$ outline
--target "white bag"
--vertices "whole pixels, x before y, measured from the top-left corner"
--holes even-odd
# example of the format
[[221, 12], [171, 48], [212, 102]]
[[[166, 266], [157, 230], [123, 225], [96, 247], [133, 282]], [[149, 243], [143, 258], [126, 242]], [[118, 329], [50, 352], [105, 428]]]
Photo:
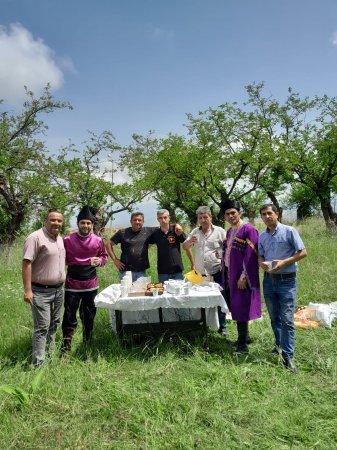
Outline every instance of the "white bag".
[[318, 321], [323, 325], [328, 328], [331, 328], [333, 320], [337, 318], [337, 302], [335, 302], [328, 304], [310, 303], [308, 304], [308, 308], [312, 310], [312, 314], [310, 318], [315, 319]]

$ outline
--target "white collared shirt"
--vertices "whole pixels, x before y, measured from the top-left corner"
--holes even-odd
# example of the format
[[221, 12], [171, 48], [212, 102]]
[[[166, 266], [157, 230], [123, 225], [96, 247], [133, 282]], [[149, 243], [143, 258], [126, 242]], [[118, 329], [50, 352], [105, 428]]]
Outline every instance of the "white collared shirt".
[[203, 275], [212, 275], [220, 271], [223, 252], [223, 242], [226, 236], [226, 233], [224, 229], [218, 226], [212, 224], [211, 227], [210, 233], [204, 234], [200, 227], [193, 229], [189, 235], [188, 240], [193, 236], [197, 236], [198, 242], [194, 244], [195, 268]]

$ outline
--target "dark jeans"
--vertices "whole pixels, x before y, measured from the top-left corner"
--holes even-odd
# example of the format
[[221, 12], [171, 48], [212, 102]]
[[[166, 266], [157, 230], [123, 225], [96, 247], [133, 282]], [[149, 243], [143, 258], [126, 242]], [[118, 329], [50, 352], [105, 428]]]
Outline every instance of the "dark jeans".
[[94, 302], [98, 289], [91, 291], [85, 291], [79, 292], [65, 291], [64, 310], [64, 314], [62, 324], [63, 336], [68, 335], [70, 332], [75, 330], [77, 326], [77, 319], [76, 315], [78, 308], [83, 327], [83, 337], [84, 341], [89, 341], [92, 335], [94, 320], [96, 313], [96, 308]]
[[[221, 308], [222, 307], [218, 306], [219, 327], [219, 330], [218, 330], [220, 333], [226, 330], [226, 313], [222, 312]], [[220, 270], [218, 273], [212, 274], [214, 282], [218, 283], [220, 286], [222, 282], [222, 273]], [[223, 296], [226, 301], [226, 302], [229, 307], [229, 303], [227, 301], [225, 293], [225, 290], [223, 290], [222, 293]]]
[[266, 274], [264, 274], [263, 287], [266, 304], [275, 338], [275, 344], [282, 349], [283, 360], [287, 360], [292, 359], [294, 355], [295, 343], [295, 337], [294, 316], [296, 300], [296, 292], [297, 282], [296, 278], [279, 279], [275, 279]]
[[176, 280], [183, 280], [184, 278], [183, 273], [181, 272], [176, 272], [178, 273], [168, 274], [158, 274], [158, 281], [161, 283], [165, 282], [163, 281], [168, 281], [169, 279]]

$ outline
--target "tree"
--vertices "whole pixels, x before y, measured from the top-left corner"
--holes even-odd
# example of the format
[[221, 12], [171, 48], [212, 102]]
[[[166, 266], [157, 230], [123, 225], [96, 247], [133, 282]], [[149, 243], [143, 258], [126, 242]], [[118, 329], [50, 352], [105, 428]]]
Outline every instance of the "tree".
[[307, 192], [311, 192], [310, 197], [318, 199], [324, 219], [328, 228], [337, 227], [337, 216], [332, 207], [331, 200], [334, 192], [337, 175], [337, 98], [321, 97], [317, 96], [313, 99], [306, 98], [301, 100], [298, 95], [291, 90], [280, 116], [280, 122], [282, 126], [282, 141], [287, 160], [291, 165], [294, 175], [294, 182], [303, 185]]
[[29, 208], [34, 206], [41, 198], [41, 192], [48, 186], [49, 178], [49, 165], [51, 158], [47, 156], [47, 152], [44, 141], [40, 139], [48, 128], [39, 118], [42, 113], [50, 113], [58, 109], [71, 108], [68, 103], [55, 101], [50, 93], [48, 85], [41, 96], [36, 99], [31, 91], [25, 90], [29, 100], [24, 102], [22, 112], [16, 115], [5, 112], [1, 113], [0, 126], [0, 200], [1, 216], [5, 218], [3, 224], [5, 228], [2, 233], [2, 239], [10, 243], [14, 241], [26, 217]]
[[60, 206], [70, 214], [88, 204], [96, 218], [94, 225], [94, 233], [101, 234], [111, 217], [118, 213], [126, 210], [130, 211], [134, 204], [143, 200], [149, 193], [147, 189], [132, 183], [127, 179], [123, 182], [114, 182], [114, 176], [116, 172], [115, 166], [119, 166], [120, 148], [111, 132], [105, 131], [99, 135], [89, 132], [89, 138], [84, 144], [84, 150], [79, 150], [72, 144], [62, 150], [55, 162], [52, 172], [53, 176], [53, 183], [56, 188], [50, 196], [49, 203]]

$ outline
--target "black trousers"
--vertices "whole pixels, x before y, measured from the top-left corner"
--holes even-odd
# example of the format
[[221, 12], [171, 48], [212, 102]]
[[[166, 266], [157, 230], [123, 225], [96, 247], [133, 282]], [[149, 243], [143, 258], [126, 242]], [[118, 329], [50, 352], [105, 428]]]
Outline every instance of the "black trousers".
[[96, 308], [94, 303], [94, 299], [98, 291], [97, 289], [92, 291], [87, 291], [77, 292], [65, 291], [64, 312], [62, 326], [63, 336], [73, 334], [77, 326], [77, 314], [78, 308], [83, 327], [83, 339], [86, 341], [90, 340], [92, 335], [94, 320], [96, 313]]

